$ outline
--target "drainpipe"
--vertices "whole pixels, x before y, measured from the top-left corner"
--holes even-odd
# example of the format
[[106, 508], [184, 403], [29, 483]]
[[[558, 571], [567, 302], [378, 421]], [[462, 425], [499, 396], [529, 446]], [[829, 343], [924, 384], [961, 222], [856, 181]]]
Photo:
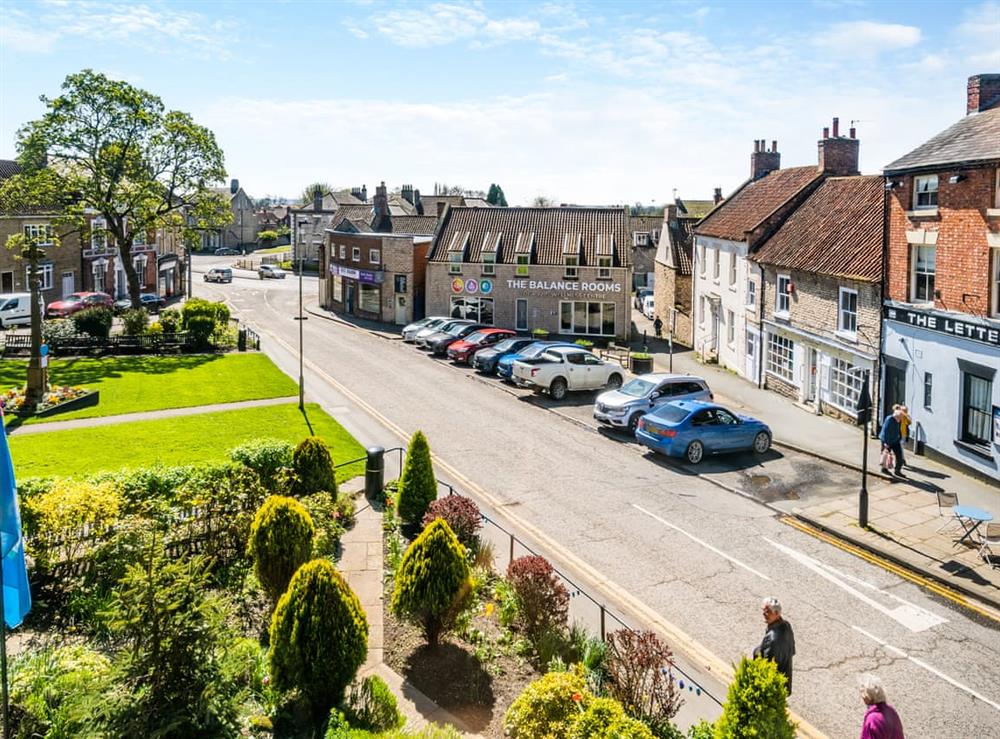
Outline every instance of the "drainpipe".
[[[880, 282], [879, 308], [879, 320], [878, 324], [879, 340], [878, 363], [872, 375], [877, 381], [877, 390], [875, 394], [877, 401], [872, 403], [877, 413], [869, 414], [869, 427], [874, 420], [877, 428], [881, 421], [883, 408], [881, 408], [884, 359], [884, 353], [883, 308], [887, 292], [889, 236], [889, 210], [891, 191], [888, 187], [883, 187], [882, 242], [882, 270]], [[869, 428], [868, 434], [873, 435], [873, 429]], [[890, 182], [887, 177], [886, 183]]]
[[763, 264], [758, 263], [761, 289], [758, 304], [756, 308], [758, 315], [759, 339], [758, 352], [758, 378], [757, 385], [759, 389], [764, 389], [764, 354], [767, 349], [764, 337], [764, 330], [763, 321], [766, 287], [765, 273]]

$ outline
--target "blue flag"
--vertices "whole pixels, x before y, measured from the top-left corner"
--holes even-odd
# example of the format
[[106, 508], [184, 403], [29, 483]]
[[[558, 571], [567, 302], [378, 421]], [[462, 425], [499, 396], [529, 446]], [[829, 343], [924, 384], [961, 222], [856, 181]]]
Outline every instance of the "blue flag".
[[[20, 625], [32, 606], [28, 581], [13, 465], [5, 427], [2, 433], [3, 442], [0, 446], [0, 556], [2, 556], [2, 590], [4, 617], [7, 627], [13, 629]], [[5, 425], [0, 420], [0, 427]]]

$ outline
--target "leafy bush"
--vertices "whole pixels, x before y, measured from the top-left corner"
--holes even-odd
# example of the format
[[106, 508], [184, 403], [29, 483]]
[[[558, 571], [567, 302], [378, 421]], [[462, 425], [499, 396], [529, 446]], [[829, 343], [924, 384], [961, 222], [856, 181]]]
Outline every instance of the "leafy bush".
[[175, 333], [180, 330], [182, 323], [182, 314], [177, 309], [171, 308], [169, 309], [161, 310], [158, 316], [158, 320], [162, 327], [165, 333]]
[[254, 471], [258, 476], [262, 485], [270, 491], [277, 491], [282, 480], [282, 471], [292, 466], [293, 448], [292, 444], [286, 441], [272, 438], [257, 438], [234, 448], [228, 453], [231, 459]]
[[141, 335], [145, 333], [149, 322], [149, 314], [146, 309], [141, 307], [126, 310], [122, 315], [123, 328], [125, 335], [132, 336]]
[[594, 345], [593, 341], [585, 339], [577, 339], [574, 343], [577, 345], [587, 349], [592, 349]]
[[77, 332], [76, 326], [73, 320], [69, 319], [54, 319], [43, 321], [41, 326], [42, 338], [45, 343], [51, 343], [53, 339], [70, 338], [76, 336]]
[[248, 548], [249, 554], [253, 558], [257, 577], [265, 591], [274, 603], [285, 592], [292, 577], [299, 568], [310, 559], [313, 547], [314, 526], [308, 511], [295, 499], [281, 496], [270, 496], [257, 512], [252, 525]]
[[339, 542], [349, 518], [345, 519], [340, 502], [344, 497], [350, 504], [350, 516], [353, 516], [353, 502], [349, 496], [343, 495], [335, 501], [329, 493], [321, 492], [300, 499], [300, 503], [309, 513], [315, 528], [315, 534], [313, 544], [313, 552], [315, 557], [330, 557], [335, 556]]
[[328, 492], [335, 496], [337, 491], [335, 478], [334, 465], [326, 442], [321, 437], [311, 436], [302, 440], [295, 449], [293, 453], [292, 466], [294, 473], [294, 491], [296, 495], [308, 495], [322, 491]]
[[331, 714], [330, 722], [323, 739], [462, 739], [463, 735], [451, 725], [428, 724], [417, 730], [411, 731], [400, 729], [376, 733], [363, 730], [350, 728], [343, 716], [339, 716], [339, 721]]
[[146, 330], [147, 334], [154, 337], [161, 337], [164, 333], [164, 329], [162, 323], [155, 321], [150, 324]]
[[671, 651], [652, 631], [637, 632], [624, 629], [612, 633], [607, 640], [607, 651], [604, 663], [607, 674], [606, 688], [609, 695], [620, 702], [628, 714], [649, 726], [657, 735], [661, 735], [671, 727], [671, 720], [680, 708], [682, 701], [671, 671], [674, 663]]
[[325, 718], [333, 706], [340, 702], [345, 690], [366, 658], [368, 634], [367, 620], [356, 595], [328, 560], [313, 560], [299, 568], [278, 604], [271, 620], [269, 664], [273, 685], [280, 691], [299, 690], [309, 703], [317, 722]]
[[511, 739], [560, 739], [568, 736], [578, 718], [589, 706], [594, 697], [587, 691], [583, 678], [577, 672], [552, 672], [529, 684], [510, 706], [504, 718], [504, 728]]
[[687, 739], [714, 739], [715, 733], [713, 725], [706, 720], [702, 719], [696, 724], [689, 727], [687, 735]]
[[398, 710], [396, 698], [383, 680], [375, 674], [363, 679], [359, 686], [352, 686], [346, 702], [346, 714], [349, 724], [353, 727], [373, 732], [383, 732], [399, 728], [405, 722]]
[[569, 739], [654, 739], [652, 732], [642, 723], [627, 716], [620, 703], [610, 698], [595, 698], [583, 713], [577, 718], [568, 735]]
[[548, 337], [549, 333], [546, 329], [536, 328], [531, 331], [531, 335], [536, 338], [541, 339]]
[[470, 571], [464, 550], [447, 523], [437, 518], [417, 537], [404, 554], [397, 573], [390, 607], [393, 613], [418, 625], [429, 643], [436, 644], [441, 634], [451, 627], [471, 587]]
[[258, 239], [262, 242], [271, 242], [277, 240], [279, 234], [274, 230], [260, 230], [257, 235]]
[[651, 354], [643, 352], [634, 352], [630, 355], [633, 359], [644, 360], [648, 360], [652, 358]]
[[[199, 298], [191, 298], [184, 303], [181, 313], [182, 326], [190, 330], [189, 323], [194, 316], [211, 318], [213, 326], [217, 323], [228, 323], [230, 319], [230, 310], [223, 302], [214, 302]], [[159, 320], [163, 320], [162, 313]]]
[[459, 541], [471, 552], [477, 551], [479, 541], [478, 532], [482, 525], [481, 513], [476, 503], [467, 497], [456, 495], [451, 495], [432, 501], [423, 517], [423, 526], [425, 527], [438, 517], [447, 522]]
[[229, 322], [225, 323], [216, 323], [211, 335], [211, 342], [213, 346], [220, 349], [224, 348], [231, 349], [237, 347], [238, 343], [238, 331], [236, 326]]
[[84, 544], [83, 527], [100, 530], [113, 524], [118, 517], [122, 506], [122, 496], [111, 483], [94, 483], [80, 480], [58, 479], [44, 492], [26, 499], [24, 505], [24, 528], [29, 551], [39, 569], [48, 569], [63, 561], [70, 561], [76, 558]]
[[86, 334], [93, 337], [108, 338], [113, 322], [113, 312], [106, 307], [92, 307], [80, 311], [74, 314], [71, 319], [78, 334]]
[[399, 516], [404, 522], [413, 523], [421, 521], [429, 505], [437, 496], [437, 485], [427, 439], [420, 430], [413, 434], [409, 443], [403, 471], [399, 480], [398, 508]]
[[210, 348], [212, 335], [215, 329], [215, 322], [210, 316], [198, 315], [190, 317], [186, 322], [186, 329], [190, 335], [195, 347], [202, 350]]
[[544, 557], [530, 555], [513, 560], [508, 567], [507, 578], [518, 598], [519, 626], [534, 641], [544, 632], [551, 629], [565, 629], [568, 619], [569, 594], [549, 563]]
[[722, 714], [715, 726], [715, 739], [741, 739], [755, 737], [767, 737], [777, 739], [792, 739], [796, 735], [795, 726], [788, 717], [787, 708], [786, 678], [778, 672], [774, 662], [764, 658], [750, 659], [743, 657], [738, 665], [733, 681], [730, 685]]

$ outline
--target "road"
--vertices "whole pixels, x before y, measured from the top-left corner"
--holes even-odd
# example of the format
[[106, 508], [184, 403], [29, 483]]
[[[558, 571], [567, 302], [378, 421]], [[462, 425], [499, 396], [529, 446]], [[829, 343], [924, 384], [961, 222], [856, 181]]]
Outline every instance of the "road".
[[[606, 592], [617, 592], [633, 612], [654, 615], [693, 642], [670, 645], [693, 664], [732, 663], [758, 643], [763, 631], [759, 601], [776, 594], [796, 634], [795, 689], [789, 705], [804, 719], [832, 737], [856, 737], [863, 710], [855, 684], [859, 673], [879, 673], [911, 736], [956, 737], [1000, 736], [1000, 631], [997, 624], [782, 523], [777, 512], [754, 499], [719, 487], [716, 482], [772, 500], [825, 493], [857, 481], [841, 468], [800, 455], [775, 452], [761, 463], [740, 457], [713, 461], [699, 477], [686, 467], [651, 457], [632, 444], [589, 428], [583, 404], [571, 402], [556, 413], [528, 394], [508, 391], [396, 341], [390, 341], [335, 322], [314, 318], [305, 323], [307, 397], [321, 403], [364, 443], [399, 444], [387, 425], [408, 433], [421, 428], [448, 474], [502, 520], [512, 522]], [[238, 315], [262, 331], [264, 348], [286, 371], [296, 372], [297, 280], [280, 281], [236, 279], [231, 286], [196, 284], [196, 295], [230, 300]], [[307, 302], [315, 302], [316, 280], [305, 279]], [[195, 278], [213, 259], [195, 264]]]

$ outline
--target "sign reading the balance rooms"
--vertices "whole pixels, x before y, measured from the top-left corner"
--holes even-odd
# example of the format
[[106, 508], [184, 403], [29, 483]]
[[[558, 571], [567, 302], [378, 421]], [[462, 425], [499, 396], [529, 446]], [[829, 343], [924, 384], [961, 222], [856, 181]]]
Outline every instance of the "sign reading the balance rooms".
[[620, 294], [622, 290], [622, 284], [617, 282], [585, 282], [558, 280], [554, 281], [523, 279], [507, 279], [506, 284], [509, 289], [593, 293], [611, 293]]

